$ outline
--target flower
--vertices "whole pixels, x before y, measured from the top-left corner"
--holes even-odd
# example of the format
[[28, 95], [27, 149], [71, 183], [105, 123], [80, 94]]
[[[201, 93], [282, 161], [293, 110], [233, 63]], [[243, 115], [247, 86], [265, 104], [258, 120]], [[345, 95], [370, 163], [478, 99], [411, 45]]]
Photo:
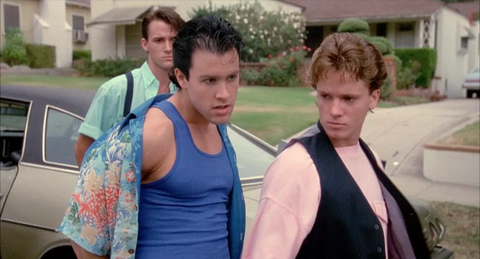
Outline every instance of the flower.
[[289, 48], [289, 51], [292, 52], [295, 50], [293, 48]]
[[307, 48], [307, 51], [310, 52], [313, 50], [311, 48]]
[[268, 56], [269, 59], [273, 58], [273, 56], [274, 55], [270, 54]]
[[292, 61], [295, 59], [292, 57], [290, 57], [289, 60]]
[[295, 50], [299, 50], [300, 48], [301, 47], [297, 46], [296, 45]]
[[304, 44], [302, 47], [303, 50], [307, 50], [307, 48]]

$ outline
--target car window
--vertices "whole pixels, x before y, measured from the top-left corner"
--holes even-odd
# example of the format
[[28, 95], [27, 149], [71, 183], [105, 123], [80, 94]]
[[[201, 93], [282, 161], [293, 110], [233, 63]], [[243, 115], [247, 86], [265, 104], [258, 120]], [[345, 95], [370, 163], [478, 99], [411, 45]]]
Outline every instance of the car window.
[[78, 130], [82, 121], [80, 119], [62, 111], [49, 107], [47, 111], [47, 117], [45, 129], [45, 148], [44, 153], [46, 162], [50, 162], [64, 164], [73, 166], [77, 166], [75, 158], [74, 149], [78, 136]]
[[27, 118], [28, 110], [28, 104], [7, 99], [1, 99], [0, 104], [0, 141], [1, 145], [0, 162], [0, 167], [7, 167], [12, 165], [12, 153], [16, 152], [20, 153], [22, 149]]
[[264, 174], [269, 165], [274, 161], [275, 157], [269, 153], [235, 131], [229, 128], [228, 131], [228, 135], [230, 139], [235, 150], [236, 155], [237, 159], [237, 165], [239, 170], [240, 178], [263, 177]]

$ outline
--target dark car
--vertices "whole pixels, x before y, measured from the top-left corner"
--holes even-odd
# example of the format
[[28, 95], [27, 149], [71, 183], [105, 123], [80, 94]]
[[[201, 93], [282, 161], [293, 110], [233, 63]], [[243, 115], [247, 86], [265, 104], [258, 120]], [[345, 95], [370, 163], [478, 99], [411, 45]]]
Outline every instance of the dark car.
[[[0, 107], [1, 111], [0, 130], [1, 151], [0, 162], [1, 183], [0, 188], [0, 217], [0, 259], [26, 259], [75, 258], [68, 238], [59, 232], [58, 228], [63, 218], [65, 211], [78, 177], [78, 168], [75, 160], [74, 149], [78, 136], [78, 130], [93, 98], [95, 92], [63, 88], [30, 87], [2, 85]], [[245, 131], [233, 125], [228, 126], [229, 135], [237, 153], [238, 165], [247, 207], [247, 232], [250, 227], [257, 210], [263, 174], [276, 155], [276, 149]], [[424, 229], [424, 234], [431, 249], [433, 258], [451, 258], [452, 253], [438, 245], [445, 231], [433, 208], [426, 202], [416, 200], [412, 202], [418, 213]]]

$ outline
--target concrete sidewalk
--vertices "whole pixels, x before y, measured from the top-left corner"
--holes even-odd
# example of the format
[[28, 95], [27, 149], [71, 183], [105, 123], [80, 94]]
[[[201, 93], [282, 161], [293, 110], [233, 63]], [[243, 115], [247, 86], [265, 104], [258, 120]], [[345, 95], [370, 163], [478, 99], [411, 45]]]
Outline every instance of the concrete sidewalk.
[[[457, 130], [479, 118], [480, 110], [480, 102], [476, 100], [447, 100], [442, 102], [392, 108], [375, 109], [374, 113], [367, 116], [362, 132], [362, 137], [382, 159], [387, 160], [386, 173], [395, 184], [405, 195], [417, 197], [424, 200], [433, 201], [451, 202], [471, 206], [480, 207], [480, 188], [472, 186], [431, 181], [423, 176], [423, 145], [431, 141]], [[289, 140], [304, 133], [306, 129], [288, 138]]]

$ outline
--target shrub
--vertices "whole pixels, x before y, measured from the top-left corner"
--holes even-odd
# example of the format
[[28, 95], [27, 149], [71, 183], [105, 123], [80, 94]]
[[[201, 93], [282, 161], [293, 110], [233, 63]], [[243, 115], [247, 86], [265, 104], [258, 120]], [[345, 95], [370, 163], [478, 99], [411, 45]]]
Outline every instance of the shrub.
[[5, 37], [6, 41], [5, 45], [2, 51], [2, 60], [11, 66], [18, 65], [29, 65], [29, 60], [26, 51], [23, 35], [19, 28], [14, 29], [7, 29]]
[[55, 67], [55, 59], [56, 61], [55, 52], [55, 46], [44, 45], [38, 44], [27, 44], [25, 45], [26, 49], [26, 53], [30, 59], [29, 66], [32, 68], [51, 68]]
[[303, 47], [297, 46], [281, 53], [277, 57], [273, 57], [273, 55], [269, 55], [270, 59], [266, 62], [267, 66], [259, 71], [250, 70], [242, 71], [242, 79], [244, 79], [248, 85], [278, 86], [298, 86], [300, 83], [297, 76], [297, 72], [304, 60], [307, 52], [312, 50], [304, 46]]
[[421, 65], [418, 61], [413, 61], [397, 70], [397, 89], [408, 89], [412, 87], [415, 83], [419, 76], [419, 72], [421, 69]]
[[194, 9], [190, 16], [217, 15], [222, 17], [229, 21], [236, 30], [242, 35], [245, 46], [241, 51], [241, 60], [245, 62], [259, 62], [261, 58], [266, 58], [270, 54], [275, 56], [292, 46], [302, 46], [307, 33], [305, 29], [306, 19], [301, 13], [287, 13], [283, 11], [270, 12], [266, 11], [260, 3], [256, 1], [252, 4], [247, 2], [228, 6], [222, 6], [218, 8], [214, 8], [211, 3], [207, 6]]
[[358, 33], [356, 32], [362, 33], [368, 35], [370, 35], [370, 28], [368, 22], [365, 21], [361, 19], [355, 18], [350, 18], [341, 22], [339, 26], [337, 31], [340, 32], [347, 32]]
[[73, 61], [83, 59], [91, 60], [91, 50], [73, 50], [72, 57]]
[[384, 85], [381, 86], [380, 91], [380, 99], [383, 100], [390, 100], [393, 96], [396, 90], [395, 89], [391, 81], [390, 77], [387, 77], [386, 81], [385, 81]]
[[416, 85], [423, 88], [429, 88], [430, 82], [434, 75], [436, 67], [436, 63], [437, 57], [436, 50], [431, 48], [413, 49], [404, 49], [398, 48], [400, 49], [395, 49], [395, 54], [401, 59], [403, 64], [408, 64], [411, 62], [416, 61], [420, 63], [421, 68], [419, 72], [419, 75], [416, 81]]
[[393, 54], [394, 51], [392, 43], [386, 38], [384, 37], [376, 36], [372, 36], [369, 41], [377, 47], [382, 54], [383, 55], [388, 55]]
[[76, 67], [83, 75], [88, 76], [93, 76], [114, 77], [125, 73], [141, 66], [145, 59], [110, 58], [110, 59], [99, 60], [95, 61], [91, 61], [87, 59], [81, 59], [83, 61], [81, 66]]

